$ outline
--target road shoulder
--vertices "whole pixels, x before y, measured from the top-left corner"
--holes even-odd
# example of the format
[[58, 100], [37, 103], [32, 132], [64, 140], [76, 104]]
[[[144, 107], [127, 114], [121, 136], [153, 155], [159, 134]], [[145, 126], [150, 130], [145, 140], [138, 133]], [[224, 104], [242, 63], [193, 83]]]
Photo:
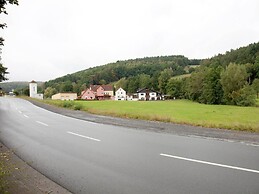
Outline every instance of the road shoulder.
[[5, 189], [8, 193], [13, 194], [36, 194], [34, 193], [44, 194], [48, 193], [55, 194], [70, 194], [70, 192], [56, 183], [46, 177], [34, 169], [16, 155], [4, 145], [0, 141], [0, 154], [1, 152], [0, 161], [4, 164], [5, 170], [8, 170], [9, 172], [5, 177], [7, 184]]

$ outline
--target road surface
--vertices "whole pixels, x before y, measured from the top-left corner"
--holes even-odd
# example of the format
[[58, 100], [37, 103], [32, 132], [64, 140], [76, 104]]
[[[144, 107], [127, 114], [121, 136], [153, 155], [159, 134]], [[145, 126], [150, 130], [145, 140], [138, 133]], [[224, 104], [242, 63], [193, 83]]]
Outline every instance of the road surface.
[[0, 140], [33, 167], [51, 179], [74, 193], [115, 194], [131, 194], [138, 193], [142, 194], [187, 193], [259, 193], [259, 146], [237, 142], [230, 142], [194, 137], [188, 137], [171, 134], [157, 133], [117, 126], [107, 125], [84, 121], [60, 115], [35, 106], [23, 99], [0, 97]]

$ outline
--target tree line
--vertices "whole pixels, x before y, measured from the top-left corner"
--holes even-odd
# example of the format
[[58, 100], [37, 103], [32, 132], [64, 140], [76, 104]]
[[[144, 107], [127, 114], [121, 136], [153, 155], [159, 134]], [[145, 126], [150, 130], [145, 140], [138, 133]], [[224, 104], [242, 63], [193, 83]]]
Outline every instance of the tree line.
[[[181, 79], [170, 79], [167, 86], [167, 93], [178, 98], [183, 98], [188, 99], [202, 103], [209, 104], [224, 104], [244, 106], [250, 106], [256, 104], [256, 95], [258, 99], [259, 87], [259, 56], [257, 62], [254, 64], [242, 64], [230, 63], [225, 69], [221, 66], [202, 66], [195, 71], [189, 78]], [[256, 68], [257, 72], [253, 79], [250, 78], [249, 70], [251, 67]]]

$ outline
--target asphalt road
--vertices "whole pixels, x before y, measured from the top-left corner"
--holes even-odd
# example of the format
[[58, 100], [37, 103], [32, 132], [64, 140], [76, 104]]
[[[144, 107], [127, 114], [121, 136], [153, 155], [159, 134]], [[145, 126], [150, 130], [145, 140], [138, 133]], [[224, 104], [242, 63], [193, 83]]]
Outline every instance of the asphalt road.
[[0, 140], [33, 167], [45, 175], [74, 193], [95, 194], [137, 193], [141, 194], [185, 193], [259, 193], [259, 146], [237, 142], [231, 142], [161, 133], [151, 132], [118, 126], [108, 125], [79, 120], [54, 113], [35, 106], [29, 102], [15, 98], [8, 98], [0, 97]]

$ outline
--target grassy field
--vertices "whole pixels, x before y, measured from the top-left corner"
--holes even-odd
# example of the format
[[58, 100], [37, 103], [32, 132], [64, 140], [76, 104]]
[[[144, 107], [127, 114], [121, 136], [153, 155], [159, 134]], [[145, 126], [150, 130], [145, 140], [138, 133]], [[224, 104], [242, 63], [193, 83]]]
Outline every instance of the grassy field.
[[71, 109], [88, 111], [88, 112], [96, 114], [108, 115], [127, 118], [150, 120], [169, 122], [199, 126], [219, 128], [248, 131], [255, 132], [259, 132], [259, 107], [244, 107], [221, 105], [206, 105], [186, 100], [164, 101], [136, 101], [138, 102], [129, 101], [62, 101], [44, 100], [44, 102], [61, 107], [71, 108]]

